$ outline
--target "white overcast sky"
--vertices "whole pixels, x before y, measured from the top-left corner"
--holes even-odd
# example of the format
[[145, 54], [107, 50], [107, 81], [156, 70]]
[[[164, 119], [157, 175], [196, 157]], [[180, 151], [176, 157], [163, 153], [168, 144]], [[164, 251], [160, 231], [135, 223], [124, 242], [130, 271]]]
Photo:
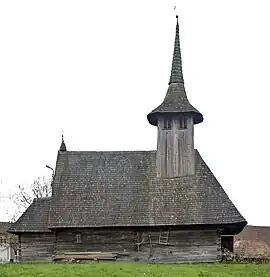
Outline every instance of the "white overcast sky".
[[[62, 128], [68, 150], [147, 150], [156, 148], [156, 128], [148, 123], [146, 115], [163, 101], [168, 85], [172, 58], [176, 19], [173, 5], [178, 7], [184, 78], [189, 101], [204, 115], [205, 121], [195, 127], [195, 141], [196, 147], [236, 206], [251, 225], [270, 225], [269, 208], [269, 160], [270, 154], [269, 115], [270, 15], [270, 0], [242, 0], [116, 1], [104, 1], [15, 0], [11, 1], [0, 1], [0, 170], [1, 192], [6, 194], [17, 184], [29, 184], [39, 176], [50, 176], [51, 171], [45, 168], [46, 164], [54, 167], [61, 140]], [[2, 199], [0, 205], [0, 221], [9, 219], [6, 210], [11, 212], [14, 208], [9, 201]]]

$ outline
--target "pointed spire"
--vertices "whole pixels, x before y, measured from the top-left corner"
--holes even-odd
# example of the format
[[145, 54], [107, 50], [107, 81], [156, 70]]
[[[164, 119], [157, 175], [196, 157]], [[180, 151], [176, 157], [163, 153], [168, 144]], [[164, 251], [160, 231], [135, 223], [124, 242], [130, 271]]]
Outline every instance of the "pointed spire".
[[172, 63], [171, 74], [169, 82], [169, 86], [172, 83], [184, 83], [182, 71], [182, 63], [180, 46], [179, 31], [178, 15], [176, 15], [177, 22], [176, 26], [176, 30], [174, 48], [173, 59]]
[[170, 80], [168, 89], [164, 101], [155, 109], [146, 116], [150, 124], [157, 126], [158, 122], [158, 118], [164, 117], [168, 117], [184, 115], [190, 115], [193, 119], [193, 123], [197, 124], [203, 121], [203, 115], [195, 108], [191, 105], [187, 97], [185, 89], [182, 71], [182, 66], [180, 46], [179, 35], [179, 29], [178, 16], [175, 17], [177, 18], [176, 31], [174, 49]]
[[61, 145], [59, 151], [63, 152], [66, 151], [67, 151], [66, 146], [64, 141], [64, 137], [62, 132], [62, 140]]

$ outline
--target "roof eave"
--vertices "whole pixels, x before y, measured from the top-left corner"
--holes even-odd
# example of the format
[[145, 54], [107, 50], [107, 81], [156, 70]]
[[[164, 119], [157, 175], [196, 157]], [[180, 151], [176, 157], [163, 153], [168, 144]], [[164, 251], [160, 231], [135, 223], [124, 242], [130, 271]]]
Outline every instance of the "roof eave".
[[202, 123], [204, 119], [202, 114], [198, 112], [192, 111], [153, 111], [147, 115], [148, 122], [152, 125], [155, 126], [157, 126], [158, 122], [158, 117], [167, 116], [171, 116], [190, 115], [192, 118], [193, 116], [193, 123], [196, 124]]

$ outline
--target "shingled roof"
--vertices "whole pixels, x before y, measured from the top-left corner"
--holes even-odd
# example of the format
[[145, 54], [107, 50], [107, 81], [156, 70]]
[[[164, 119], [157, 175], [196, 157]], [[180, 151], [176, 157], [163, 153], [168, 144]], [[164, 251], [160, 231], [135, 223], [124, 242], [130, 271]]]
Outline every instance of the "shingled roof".
[[44, 198], [34, 199], [32, 203], [15, 223], [11, 224], [10, 229], [9, 227], [8, 232], [12, 233], [33, 232], [51, 232], [48, 228], [48, 218], [50, 202], [51, 198], [47, 197], [49, 198]]
[[[217, 226], [227, 228], [227, 233], [234, 234], [240, 232], [247, 223], [231, 201], [196, 149], [195, 154], [195, 174], [176, 178], [158, 178], [156, 172], [156, 151], [117, 151], [111, 152], [67, 151], [63, 138], [58, 154], [56, 167], [52, 187], [52, 199], [36, 199], [16, 223], [11, 227], [10, 232], [43, 232], [56, 228], [112, 227], [151, 226], [178, 226], [189, 227], [198, 226], [203, 229], [205, 225]], [[186, 95], [183, 78], [179, 38], [179, 25], [177, 20], [173, 61], [171, 75], [167, 94], [162, 104], [147, 116], [150, 123], [156, 126], [159, 115], [166, 116], [188, 114], [192, 116], [194, 124], [202, 122], [204, 117], [189, 102]]]
[[144, 226], [177, 225], [220, 224], [232, 224], [241, 223], [245, 224], [245, 220], [235, 207], [197, 151], [196, 152], [196, 171], [195, 175], [171, 179], [156, 178], [156, 151], [112, 152], [71, 152], [59, 152], [57, 162], [55, 176], [53, 184], [53, 196], [51, 201], [49, 221], [49, 228], [72, 227]]
[[173, 58], [172, 64], [171, 73], [168, 90], [164, 100], [160, 106], [159, 106], [150, 113], [147, 116], [149, 123], [157, 127], [157, 120], [160, 115], [172, 116], [173, 115], [188, 114], [193, 117], [194, 125], [203, 121], [203, 115], [189, 103], [186, 93], [185, 89], [183, 76], [182, 69], [182, 63], [180, 45], [178, 16], [177, 19], [175, 39]]

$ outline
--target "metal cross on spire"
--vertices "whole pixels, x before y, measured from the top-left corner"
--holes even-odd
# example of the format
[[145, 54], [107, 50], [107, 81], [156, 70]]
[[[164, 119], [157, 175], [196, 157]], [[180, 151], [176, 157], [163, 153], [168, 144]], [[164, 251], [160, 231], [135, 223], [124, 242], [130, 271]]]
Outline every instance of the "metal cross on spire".
[[176, 16], [178, 16], [178, 13], [177, 6], [173, 6], [173, 11]]

